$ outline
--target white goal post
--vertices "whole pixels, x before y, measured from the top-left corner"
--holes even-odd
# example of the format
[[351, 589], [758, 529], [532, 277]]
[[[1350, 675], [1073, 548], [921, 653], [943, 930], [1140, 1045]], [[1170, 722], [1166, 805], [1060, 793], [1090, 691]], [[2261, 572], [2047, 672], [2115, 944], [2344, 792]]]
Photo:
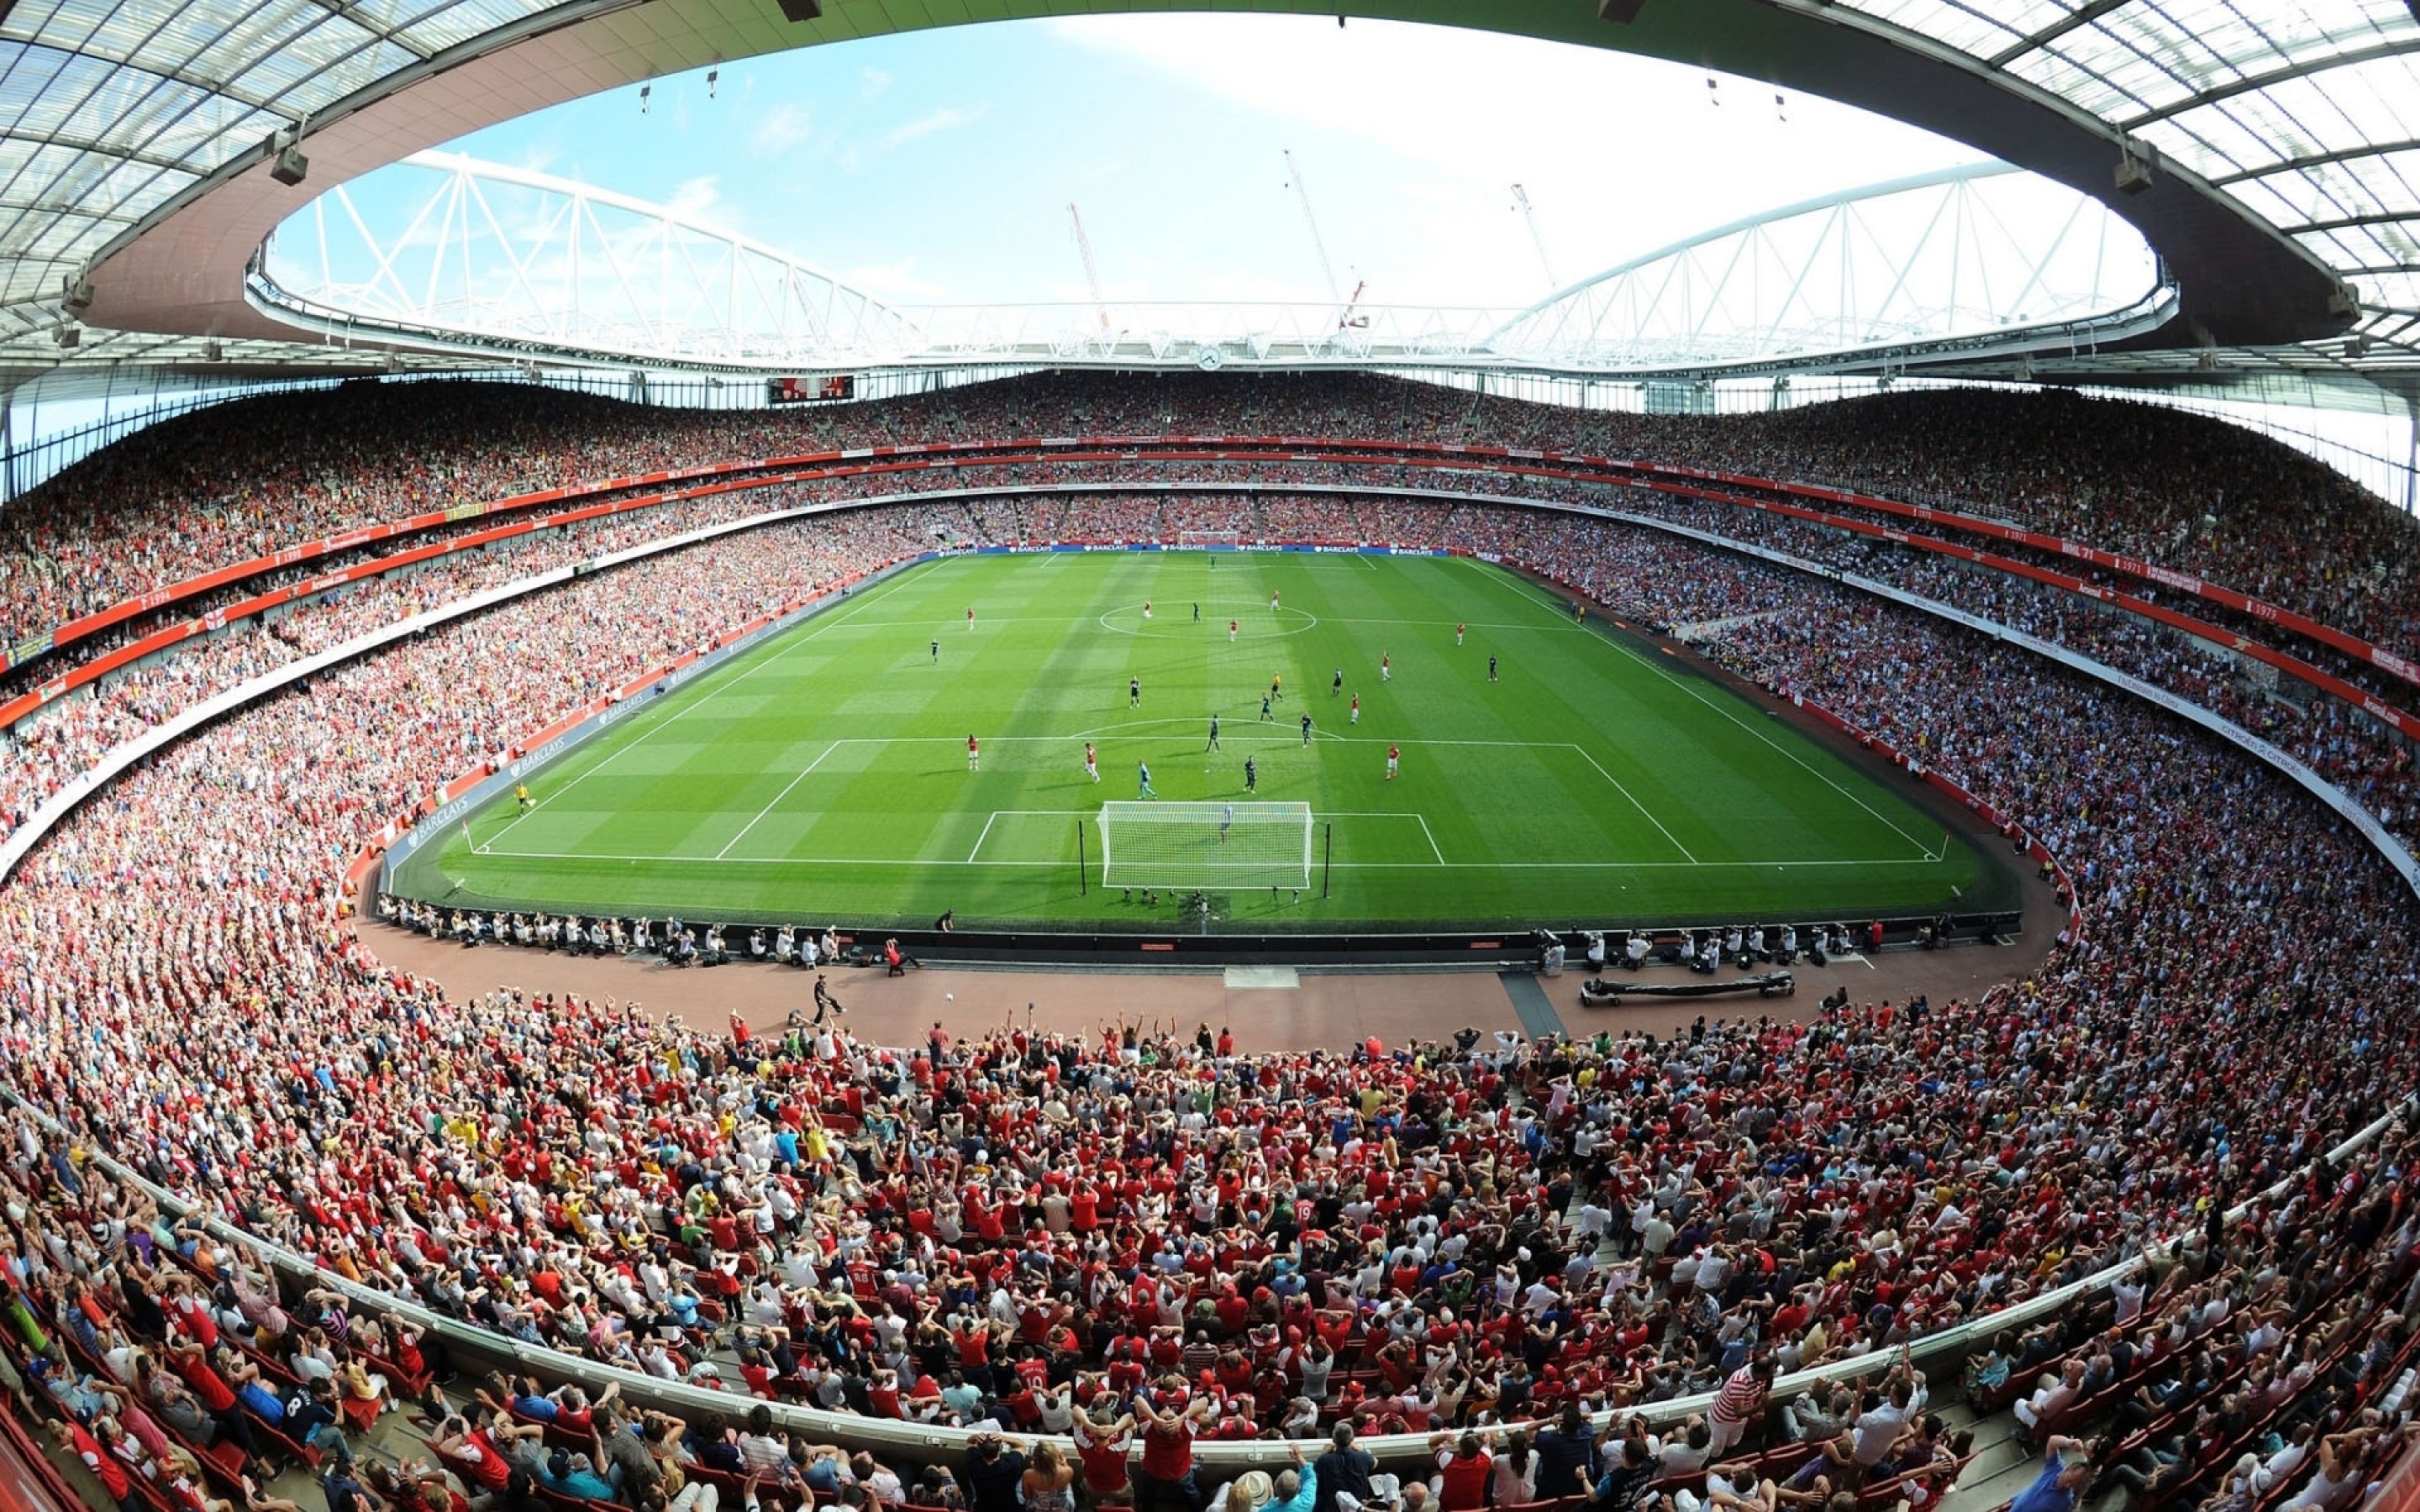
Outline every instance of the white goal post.
[[1204, 888], [1249, 887], [1307, 887], [1311, 877], [1313, 817], [1310, 805], [1299, 802], [1107, 801], [1097, 818], [1101, 840], [1103, 886]]
[[1186, 529], [1179, 531], [1175, 544], [1179, 548], [1241, 548], [1245, 541], [1239, 532]]

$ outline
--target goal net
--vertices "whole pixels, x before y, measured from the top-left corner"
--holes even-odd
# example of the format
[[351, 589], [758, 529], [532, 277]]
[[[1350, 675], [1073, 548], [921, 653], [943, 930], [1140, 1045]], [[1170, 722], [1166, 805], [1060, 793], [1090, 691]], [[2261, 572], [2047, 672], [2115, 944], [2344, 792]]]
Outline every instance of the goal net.
[[1176, 545], [1182, 548], [1237, 548], [1243, 545], [1243, 535], [1237, 532], [1185, 529], [1178, 532]]
[[1311, 883], [1313, 819], [1309, 805], [1298, 802], [1194, 802], [1111, 801], [1103, 803], [1098, 818], [1102, 845], [1102, 884], [1110, 887], [1222, 887], [1280, 886], [1299, 888]]

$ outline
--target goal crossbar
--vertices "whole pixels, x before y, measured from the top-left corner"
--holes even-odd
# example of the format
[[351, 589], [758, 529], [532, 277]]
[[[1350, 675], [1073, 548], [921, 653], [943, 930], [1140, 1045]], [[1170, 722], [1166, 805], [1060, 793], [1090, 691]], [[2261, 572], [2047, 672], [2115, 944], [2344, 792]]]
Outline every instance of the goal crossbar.
[[1310, 805], [1298, 802], [1112, 801], [1104, 803], [1098, 815], [1103, 886], [1174, 887], [1308, 887], [1311, 872], [1313, 818]]

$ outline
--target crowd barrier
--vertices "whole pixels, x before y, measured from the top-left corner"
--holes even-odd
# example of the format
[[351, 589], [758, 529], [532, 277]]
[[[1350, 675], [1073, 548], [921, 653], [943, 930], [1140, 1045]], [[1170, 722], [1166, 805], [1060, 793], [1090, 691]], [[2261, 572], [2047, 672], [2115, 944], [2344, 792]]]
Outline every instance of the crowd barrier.
[[1932, 537], [1780, 501], [1698, 491], [1684, 496], [1784, 517], [1963, 561], [2099, 602], [2156, 623], [2226, 652], [2257, 660], [2370, 715], [2407, 738], [2420, 741], [2420, 719], [2304, 660], [2219, 626], [2141, 598], [2012, 559]]
[[[1181, 483], [1015, 485], [1002, 487], [942, 489], [868, 497], [768, 512], [638, 547], [526, 580], [532, 592], [577, 573], [599, 570], [662, 550], [817, 514], [962, 500], [1073, 492], [1328, 493], [1352, 496], [1402, 498], [1451, 503], [1467, 502], [1613, 519], [1745, 554], [1892, 600], [2027, 649], [2171, 711], [2232, 743], [2290, 778], [2340, 817], [2351, 824], [2419, 896], [2420, 868], [2407, 848], [2347, 795], [2290, 754], [2206, 709], [2091, 658], [1939, 602], [1787, 553], [1652, 517], [1625, 511], [1530, 500], [1519, 496], [1384, 486]], [[133, 760], [118, 761], [122, 747], [94, 769], [68, 784], [42, 806], [34, 820], [0, 845], [0, 878], [5, 878], [56, 817], [70, 810]], [[175, 738], [259, 696], [239, 688], [207, 701], [133, 745], [151, 749], [151, 738], [175, 731]], [[374, 631], [356, 652], [337, 647], [257, 681], [274, 686], [302, 674], [296, 668], [337, 664], [394, 638]], [[448, 606], [427, 623], [436, 624], [515, 596], [509, 585], [462, 602], [475, 607]], [[517, 744], [524, 748], [541, 746], [610, 711], [603, 705], [587, 714], [574, 714], [557, 733], [540, 733]], [[458, 791], [440, 795], [395, 834], [400, 835], [427, 819], [428, 811], [461, 795]], [[1053, 549], [1140, 548], [1107, 543], [1055, 543]], [[678, 668], [657, 669], [634, 684], [644, 688]], [[1979, 813], [1981, 808], [1966, 794], [1950, 795]], [[468, 774], [459, 783], [483, 779], [488, 774]], [[1571, 582], [1559, 585], [1576, 593]]]
[[[1529, 970], [1540, 964], [1541, 944], [1534, 932], [1522, 928], [1450, 931], [1254, 933], [1171, 933], [1150, 924], [1077, 929], [955, 927], [946, 932], [861, 919], [830, 924], [843, 949], [896, 939], [904, 955], [924, 964], [1013, 962], [1018, 965], [1115, 966], [1156, 969], [1252, 964], [1318, 965], [1374, 970], [1402, 965]], [[708, 933], [721, 939], [733, 964], [748, 961], [748, 937], [752, 932], [830, 922], [829, 911], [777, 918], [684, 921], [703, 948]], [[1949, 914], [1949, 942], [2021, 933], [2018, 910]], [[1880, 922], [1885, 946], [1912, 944], [1942, 916], [1855, 916], [1854, 931]], [[579, 912], [532, 900], [515, 904], [478, 903], [474, 910], [633, 920], [638, 915]], [[1658, 937], [1734, 924], [1727, 919], [1699, 924], [1658, 924], [1647, 927]], [[1768, 925], [1842, 922], [1836, 916], [1818, 919], [1775, 916]], [[1549, 919], [1547, 928], [1582, 928]]]
[[[340, 1293], [352, 1304], [398, 1319], [442, 1340], [459, 1366], [532, 1375], [550, 1382], [577, 1381], [594, 1393], [613, 1382], [627, 1400], [694, 1420], [702, 1412], [730, 1413], [737, 1402], [759, 1405], [748, 1396], [660, 1379], [510, 1338], [369, 1288], [314, 1264], [308, 1258], [212, 1218], [205, 1221], [212, 1235], [249, 1249], [297, 1291], [318, 1287]], [[1906, 1354], [1930, 1378], [1943, 1378], [2005, 1330], [2023, 1330], [2100, 1292], [2174, 1250], [2178, 1235], [2140, 1242], [2131, 1254], [2087, 1276], [1911, 1342]], [[909, 1463], [960, 1460], [970, 1430], [824, 1411], [782, 1401], [764, 1402], [779, 1427]], [[1226, 1478], [1250, 1468], [1276, 1469], [1292, 1462], [1287, 1441], [1196, 1442], [1195, 1464], [1210, 1475]], [[1771, 1383], [1774, 1403], [1827, 1382], [1856, 1380], [1889, 1369], [1901, 1356], [1895, 1347], [1778, 1376]], [[1428, 1433], [1366, 1436], [1356, 1443], [1390, 1469], [1406, 1469], [1434, 1462]], [[2415, 1092], [2326, 1152], [2339, 1164], [2420, 1108], [2420, 1094]], [[96, 1151], [91, 1157], [116, 1180], [144, 1191], [168, 1214], [183, 1217], [194, 1208], [108, 1154]], [[1711, 1410], [1716, 1393], [1698, 1393], [1637, 1408], [1652, 1427], [1667, 1427]], [[2290, 1193], [2296, 1179], [2288, 1178], [2226, 1213], [2236, 1220], [2257, 1201]], [[7, 1092], [6, 1099], [63, 1137], [67, 1131], [47, 1114]], [[1626, 1413], [1595, 1413], [1599, 1426]], [[1055, 1440], [1073, 1454], [1072, 1440]]]
[[[2056, 555], [2171, 589], [2303, 635], [2420, 687], [2420, 663], [2288, 609], [2159, 564], [1969, 514], [1817, 484], [1549, 450], [1327, 438], [1202, 438], [1175, 435], [955, 441], [851, 448], [659, 471], [453, 506], [295, 545], [144, 594], [20, 641], [0, 655], [0, 672], [13, 671], [135, 616], [169, 608], [271, 571], [471, 519], [522, 513], [550, 503], [588, 501], [587, 507], [478, 533], [474, 545], [619, 511], [650, 507], [737, 489], [972, 467], [1133, 462], [1137, 460], [1408, 466], [1488, 472], [1601, 487], [1626, 486], [1781, 514], [1982, 563], [2161, 620], [2171, 627], [2263, 661], [2362, 709], [2405, 734], [2420, 739], [2420, 720], [2292, 656], [2132, 595], [1949, 542], [1788, 502], [1800, 498], [1932, 524]], [[280, 599], [273, 594], [162, 631], [0, 704], [0, 728], [9, 727], [72, 687], [188, 636], [217, 627], [206, 620], [252, 612]], [[667, 486], [669, 490], [602, 503], [617, 494]], [[302, 586], [282, 591], [287, 598], [322, 590]], [[388, 570], [363, 563], [354, 577]]]
[[1947, 604], [1884, 583], [1755, 544], [1737, 541], [1668, 521], [1615, 511], [1604, 511], [1608, 517], [1689, 538], [1724, 549], [1740, 552], [1839, 583], [1963, 626], [2034, 654], [2107, 684], [2163, 709], [2235, 746], [2285, 775], [2361, 834], [2420, 899], [2420, 867], [2407, 848], [2358, 803], [2298, 758], [2207, 708], [2081, 654]]
[[[0, 878], [6, 878], [61, 819], [130, 766], [219, 717], [342, 662], [373, 653], [397, 640], [594, 572], [781, 520], [908, 500], [817, 504], [709, 527], [520, 579], [414, 615], [231, 688], [111, 751], [99, 765], [54, 796], [0, 848]], [[2100, 663], [1948, 606], [1763, 548], [1647, 517], [1507, 497], [1338, 486], [1337, 493], [1450, 499], [1594, 516], [1692, 538], [1848, 586], [1989, 634], [2153, 702], [2228, 740], [2291, 778], [2357, 826], [2409, 883], [2415, 877], [2411, 856], [2346, 797], [2284, 752], [2211, 714]], [[458, 1322], [344, 1279], [297, 1255], [212, 1219], [211, 1231], [257, 1253], [291, 1281], [335, 1289], [361, 1306], [385, 1311], [437, 1334], [464, 1364], [519, 1369], [551, 1380], [616, 1381], [630, 1398], [685, 1413], [724, 1410], [745, 1398], [606, 1366]], [[1910, 1348], [1917, 1364], [1943, 1371], [2003, 1329], [2024, 1326], [2105, 1288], [2176, 1242], [2172, 1236], [2152, 1242], [2090, 1276], [1927, 1336]], [[966, 1444], [965, 1431], [771, 1403], [777, 1423], [839, 1443], [914, 1460], [954, 1458]], [[1291, 1458], [1282, 1443], [1197, 1443], [1196, 1461], [1211, 1475], [1276, 1465]], [[1895, 1349], [1794, 1372], [1774, 1382], [1777, 1399], [1822, 1381], [1859, 1378], [1886, 1367], [1899, 1354]], [[1365, 1439], [1364, 1445], [1389, 1466], [1426, 1461], [1428, 1437], [1409, 1434]], [[2378, 1118], [2329, 1152], [2337, 1161], [2360, 1149], [2420, 1102], [2417, 1095]], [[118, 1180], [144, 1188], [170, 1213], [184, 1214], [187, 1205], [103, 1152], [93, 1156]], [[1652, 1423], [1668, 1424], [1712, 1407], [1711, 1393], [1663, 1401], [1644, 1410]], [[48, 1115], [8, 1093], [8, 1101], [64, 1134]], [[2270, 1189], [2269, 1196], [2289, 1189], [2290, 1180]]]

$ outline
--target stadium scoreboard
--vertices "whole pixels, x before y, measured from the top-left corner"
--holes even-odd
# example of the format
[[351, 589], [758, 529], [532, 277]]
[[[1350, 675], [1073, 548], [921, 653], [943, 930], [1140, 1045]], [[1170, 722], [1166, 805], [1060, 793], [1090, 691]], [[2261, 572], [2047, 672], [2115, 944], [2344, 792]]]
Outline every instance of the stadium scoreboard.
[[855, 397], [855, 377], [847, 373], [808, 378], [787, 377], [768, 379], [768, 402], [774, 405], [802, 403], [845, 401]]

